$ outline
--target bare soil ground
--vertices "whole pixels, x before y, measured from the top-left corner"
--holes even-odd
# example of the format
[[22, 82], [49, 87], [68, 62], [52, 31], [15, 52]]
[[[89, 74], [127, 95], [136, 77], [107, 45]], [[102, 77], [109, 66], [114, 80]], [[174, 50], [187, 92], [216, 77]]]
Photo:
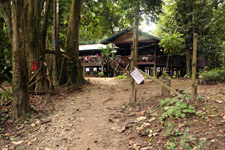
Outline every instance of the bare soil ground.
[[[128, 105], [130, 94], [130, 82], [127, 80], [118, 80], [114, 78], [88, 78], [90, 84], [85, 85], [82, 89], [74, 92], [62, 92], [57, 95], [51, 97], [51, 102], [47, 104], [44, 97], [32, 96], [31, 100], [34, 107], [37, 112], [28, 116], [27, 121], [15, 123], [9, 117], [0, 127], [0, 149], [3, 150], [92, 150], [126, 150], [130, 149], [139, 150], [148, 150], [167, 149], [172, 146], [168, 143], [174, 143], [177, 148], [185, 149], [185, 145], [181, 146], [180, 141], [186, 140], [184, 143], [192, 149], [198, 149], [202, 144], [204, 149], [213, 150], [213, 149], [224, 150], [225, 144], [225, 84], [209, 85], [202, 85], [198, 87], [198, 91], [200, 98], [197, 109], [204, 113], [200, 116], [190, 116], [184, 119], [168, 119], [162, 125], [159, 121], [162, 111], [159, 101], [165, 98], [161, 96], [161, 86], [150, 80], [145, 81], [143, 85], [137, 85], [137, 103], [133, 108]], [[172, 79], [172, 88], [186, 90], [191, 84], [190, 80]], [[148, 134], [143, 133], [143, 128], [148, 131]], [[175, 96], [171, 93], [171, 97]], [[201, 143], [203, 140], [207, 141]], [[166, 133], [170, 131], [170, 134]]]

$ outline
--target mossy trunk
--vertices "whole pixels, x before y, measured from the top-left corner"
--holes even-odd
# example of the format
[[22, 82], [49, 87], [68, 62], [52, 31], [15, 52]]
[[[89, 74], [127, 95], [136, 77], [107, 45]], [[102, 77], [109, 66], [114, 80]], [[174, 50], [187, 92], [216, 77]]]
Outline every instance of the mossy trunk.
[[23, 22], [22, 24], [23, 8], [23, 2], [20, 0], [14, 0], [12, 6], [12, 14], [13, 12], [12, 19], [13, 40], [12, 47], [13, 45], [12, 52], [12, 83], [13, 103], [13, 114], [15, 118], [20, 118], [20, 117], [25, 115], [26, 113], [30, 111], [29, 102], [28, 81], [28, 74], [26, 64], [25, 49], [23, 43], [20, 41], [23, 41], [23, 32], [22, 28]]
[[60, 83], [63, 84], [67, 83], [68, 84], [74, 85], [75, 88], [80, 86], [81, 85], [85, 82], [83, 75], [81, 64], [79, 60], [79, 33], [80, 21], [81, 7], [82, 1], [80, 0], [73, 0], [72, 5], [68, 28], [67, 33], [66, 52], [71, 54], [75, 57], [73, 61], [69, 61], [69, 60], [65, 58], [63, 64], [62, 68], [61, 75]]

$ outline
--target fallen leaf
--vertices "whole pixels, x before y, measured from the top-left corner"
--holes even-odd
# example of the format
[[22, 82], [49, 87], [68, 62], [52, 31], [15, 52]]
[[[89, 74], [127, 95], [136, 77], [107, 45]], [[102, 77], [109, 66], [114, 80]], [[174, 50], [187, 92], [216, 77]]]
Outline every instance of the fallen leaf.
[[33, 142], [29, 141], [27, 143], [28, 146], [32, 145], [32, 143]]
[[123, 128], [118, 129], [116, 130], [120, 133], [121, 133], [128, 129], [130, 127], [126, 126], [121, 127]]
[[151, 122], [155, 120], [156, 118], [154, 118], [154, 117], [150, 119], [149, 122]]
[[12, 143], [16, 145], [22, 144], [24, 142], [22, 141], [16, 141], [18, 142], [13, 141]]
[[143, 125], [144, 127], [148, 127], [152, 124], [148, 123], [145, 123], [144, 121]]
[[148, 118], [144, 116], [140, 116], [142, 117], [137, 118], [137, 122], [138, 121], [146, 120]]
[[141, 148], [141, 150], [152, 150], [154, 148], [152, 147], [143, 147], [145, 148]]

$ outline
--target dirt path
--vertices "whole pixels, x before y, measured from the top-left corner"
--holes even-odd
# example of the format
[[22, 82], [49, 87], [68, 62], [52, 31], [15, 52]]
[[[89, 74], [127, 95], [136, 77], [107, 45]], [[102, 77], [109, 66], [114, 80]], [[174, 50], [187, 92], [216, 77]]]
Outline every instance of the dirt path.
[[35, 132], [29, 133], [28, 139], [24, 139], [28, 145], [26, 148], [30, 149], [63, 150], [86, 150], [90, 149], [97, 150], [123, 150], [128, 149], [126, 143], [127, 143], [126, 138], [123, 134], [111, 130], [113, 123], [109, 121], [116, 107], [121, 107], [124, 102], [128, 99], [129, 94], [125, 94], [126, 92], [121, 93], [120, 84], [119, 89], [117, 82], [113, 79], [108, 79], [103, 82], [102, 79], [92, 78], [91, 80], [91, 84], [84, 87], [83, 91], [76, 92], [69, 94], [67, 98], [61, 98], [61, 101], [56, 103], [54, 113], [48, 116], [45, 120], [50, 120], [52, 121], [41, 126], [39, 130]]

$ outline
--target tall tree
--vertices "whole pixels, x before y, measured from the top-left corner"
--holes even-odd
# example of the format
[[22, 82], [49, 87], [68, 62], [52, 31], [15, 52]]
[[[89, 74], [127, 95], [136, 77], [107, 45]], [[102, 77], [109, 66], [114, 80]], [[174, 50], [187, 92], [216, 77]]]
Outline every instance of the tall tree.
[[[42, 0], [38, 1], [28, 0], [30, 1], [24, 0], [14, 0], [10, 1], [6, 0], [0, 0], [0, 8], [7, 26], [8, 31], [12, 47], [12, 67], [13, 75], [12, 79], [13, 95], [13, 99], [14, 115], [16, 119], [24, 115], [30, 110], [29, 104], [28, 79], [28, 68], [30, 68], [30, 63], [27, 63], [27, 61], [36, 61], [38, 67], [40, 67], [44, 55], [43, 51], [45, 43], [46, 36], [45, 32], [48, 28], [48, 16], [46, 13], [48, 12], [48, 8], [50, 0]], [[41, 15], [44, 11], [45, 13], [44, 22], [41, 19]]]
[[23, 24], [23, 2], [20, 0], [13, 0], [12, 3], [12, 29], [13, 33], [12, 39], [13, 37], [12, 50], [12, 70], [13, 74], [12, 79], [13, 102], [14, 109], [13, 109], [15, 119], [16, 118], [18, 118], [24, 115], [28, 112], [30, 111], [29, 103], [28, 82], [27, 69], [26, 64], [25, 51], [24, 44], [20, 41], [23, 41], [23, 36], [24, 32], [22, 24]]
[[81, 65], [79, 59], [79, 36], [80, 18], [81, 12], [82, 0], [73, 0], [72, 3], [71, 11], [70, 16], [69, 23], [67, 31], [67, 36], [66, 47], [65, 51], [68, 53], [69, 53], [74, 56], [74, 60], [72, 62], [69, 60], [65, 58], [63, 64], [61, 75], [60, 83], [63, 84], [67, 83], [68, 84], [74, 85], [75, 88], [79, 87], [81, 85], [85, 82], [85, 79], [83, 78], [83, 74]]
[[[184, 35], [185, 42], [185, 46], [183, 50], [183, 54], [186, 55], [186, 74], [190, 77], [191, 56], [193, 47], [192, 45], [193, 39], [193, 34], [194, 32], [198, 33], [198, 54], [209, 58], [210, 62], [216, 62], [210, 60], [217, 60], [219, 54], [220, 56], [218, 45], [221, 45], [223, 40], [221, 40], [221, 34], [224, 30], [223, 24], [224, 16], [224, 11], [220, 11], [224, 9], [224, 1], [208, 0], [203, 0], [199, 1], [193, 0], [164, 0], [163, 13], [160, 17], [160, 21], [158, 23], [158, 35], [165, 33], [173, 33], [174, 31], [178, 31]], [[216, 16], [220, 13], [220, 17]], [[218, 36], [219, 38], [214, 39]], [[216, 61], [217, 63], [220, 61]], [[214, 52], [217, 51], [217, 53]]]

